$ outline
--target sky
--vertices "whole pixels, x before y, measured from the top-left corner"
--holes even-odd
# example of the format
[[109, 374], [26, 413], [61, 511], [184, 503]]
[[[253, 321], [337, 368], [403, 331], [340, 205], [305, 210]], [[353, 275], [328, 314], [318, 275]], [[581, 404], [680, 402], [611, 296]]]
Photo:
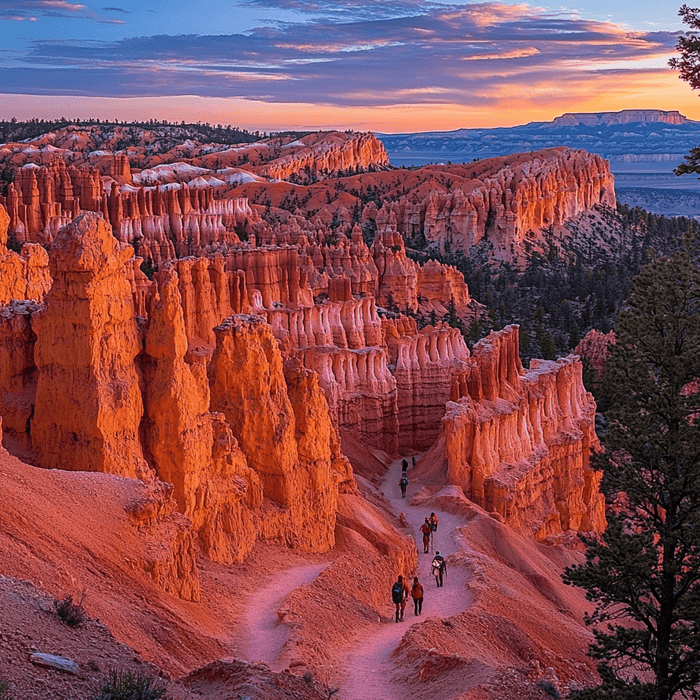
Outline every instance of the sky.
[[580, 0], [575, 7], [547, 2], [468, 2], [457, 0], [185, 0], [0, 0], [0, 118], [68, 118], [197, 120], [236, 125], [253, 130], [347, 128], [392, 132], [504, 126], [551, 119], [565, 112], [616, 111], [622, 109], [677, 109], [690, 118], [700, 120], [700, 98], [667, 66], [682, 27], [676, 0]]

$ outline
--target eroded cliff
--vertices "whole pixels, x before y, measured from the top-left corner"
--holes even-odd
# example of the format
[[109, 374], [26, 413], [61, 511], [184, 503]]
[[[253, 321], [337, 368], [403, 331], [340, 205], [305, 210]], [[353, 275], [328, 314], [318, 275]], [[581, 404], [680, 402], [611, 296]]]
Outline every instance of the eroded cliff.
[[460, 486], [469, 498], [488, 511], [496, 513], [514, 528], [531, 532], [539, 541], [571, 531], [602, 532], [605, 527], [604, 500], [598, 488], [601, 474], [590, 467], [590, 453], [599, 446], [594, 428], [595, 402], [582, 385], [582, 364], [575, 355], [554, 361], [533, 360], [528, 371], [523, 370], [518, 358], [518, 327], [508, 327], [504, 331], [493, 333], [476, 345], [473, 357], [475, 363], [469, 377], [468, 394], [456, 402], [448, 403], [443, 423], [446, 475], [449, 482]]

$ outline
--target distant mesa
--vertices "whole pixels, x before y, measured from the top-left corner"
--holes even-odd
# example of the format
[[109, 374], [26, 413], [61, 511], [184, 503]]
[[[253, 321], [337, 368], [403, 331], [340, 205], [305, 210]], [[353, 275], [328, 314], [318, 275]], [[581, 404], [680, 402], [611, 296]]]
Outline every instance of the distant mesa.
[[629, 109], [616, 112], [578, 113], [566, 113], [554, 119], [551, 123], [558, 126], [597, 126], [601, 125], [605, 126], [636, 123], [650, 123], [659, 122], [669, 124], [682, 124], [693, 121], [688, 119], [677, 110], [633, 110]]
[[651, 170], [670, 174], [675, 164], [681, 162], [686, 154], [700, 142], [700, 122], [688, 119], [677, 110], [648, 109], [613, 112], [579, 113], [568, 112], [550, 121], [542, 121], [508, 127], [466, 128], [449, 131], [379, 135], [394, 165], [419, 165], [430, 161], [447, 162], [460, 162], [564, 146], [600, 155], [614, 163], [669, 163], [662, 166], [654, 166]]

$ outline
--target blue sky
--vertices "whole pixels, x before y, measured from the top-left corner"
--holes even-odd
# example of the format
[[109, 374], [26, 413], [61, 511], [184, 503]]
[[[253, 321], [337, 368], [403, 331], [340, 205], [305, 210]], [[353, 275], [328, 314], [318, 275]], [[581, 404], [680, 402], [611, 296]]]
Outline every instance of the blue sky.
[[246, 0], [242, 2], [148, 1], [0, 0], [0, 116], [49, 116], [52, 108], [87, 116], [182, 117], [234, 122], [262, 128], [347, 126], [391, 130], [497, 125], [550, 118], [562, 112], [649, 107], [680, 110], [700, 119], [700, 100], [666, 67], [681, 26], [677, 2], [631, 3], [594, 1], [571, 7], [550, 3], [475, 3], [423, 0]]

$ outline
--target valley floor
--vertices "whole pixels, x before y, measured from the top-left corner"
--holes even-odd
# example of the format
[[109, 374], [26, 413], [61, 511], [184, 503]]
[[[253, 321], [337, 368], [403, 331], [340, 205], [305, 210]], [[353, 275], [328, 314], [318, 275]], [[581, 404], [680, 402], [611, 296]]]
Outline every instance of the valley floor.
[[[394, 623], [390, 573], [358, 572], [363, 557], [343, 543], [327, 556], [303, 556], [280, 547], [260, 544], [242, 566], [226, 567], [202, 561], [202, 602], [186, 602], [161, 592], [138, 573], [137, 558], [155, 542], [133, 538], [123, 508], [143, 490], [139, 482], [103, 474], [42, 470], [23, 464], [6, 453], [0, 457], [0, 474], [8, 500], [0, 516], [0, 574], [0, 677], [9, 680], [14, 700], [92, 700], [111, 667], [181, 678], [168, 684], [174, 700], [227, 700], [240, 692], [254, 700], [275, 700], [287, 697], [322, 698], [332, 689], [341, 700], [475, 700], [546, 700], [545, 680], [562, 691], [595, 678], [585, 650], [590, 637], [581, 624], [586, 601], [562, 585], [559, 573], [579, 556], [565, 547], [540, 545], [516, 533], [467, 500], [458, 488], [444, 485], [443, 475], [424, 458], [410, 474], [407, 498], [399, 497], [400, 459], [390, 464], [385, 474], [371, 482], [358, 479], [375, 510], [360, 510], [357, 517], [381, 532], [392, 522], [413, 538], [418, 550], [417, 574], [425, 590], [423, 617], [415, 618], [410, 600], [402, 623]], [[429, 571], [432, 554], [423, 554], [419, 526], [434, 511], [440, 522], [434, 547], [447, 556], [448, 570], [443, 588], [437, 588]], [[87, 588], [86, 608], [90, 619], [85, 627], [67, 628], [53, 614], [52, 599]], [[35, 651], [69, 656], [80, 665], [76, 678], [33, 666], [28, 657]], [[372, 595], [357, 590], [362, 573]], [[333, 592], [344, 586], [341, 598]]]
[[[420, 625], [430, 619], [450, 617], [462, 611], [471, 605], [472, 599], [465, 586], [467, 574], [465, 568], [448, 566], [448, 571], [443, 587], [437, 588], [435, 580], [430, 571], [433, 554], [423, 554], [422, 537], [419, 530], [426, 517], [435, 512], [439, 520], [438, 530], [435, 534], [431, 551], [439, 551], [447, 558], [457, 550], [458, 529], [463, 523], [460, 518], [436, 508], [426, 511], [425, 507], [410, 506], [410, 495], [417, 487], [409, 487], [409, 493], [405, 499], [401, 498], [398, 482], [402, 470], [400, 457], [390, 467], [382, 484], [382, 491], [394, 512], [404, 514], [410, 531], [415, 535], [419, 556], [419, 568], [417, 575], [425, 591], [422, 617], [415, 618], [410, 600], [404, 614], [404, 621], [397, 624], [392, 619], [380, 621], [355, 644], [356, 650], [349, 655], [344, 666], [340, 696], [349, 700], [397, 700], [406, 696], [407, 690], [394, 680], [396, 669], [392, 656], [406, 632], [407, 626]], [[387, 586], [388, 599], [391, 586]], [[409, 587], [413, 581], [409, 578]]]

